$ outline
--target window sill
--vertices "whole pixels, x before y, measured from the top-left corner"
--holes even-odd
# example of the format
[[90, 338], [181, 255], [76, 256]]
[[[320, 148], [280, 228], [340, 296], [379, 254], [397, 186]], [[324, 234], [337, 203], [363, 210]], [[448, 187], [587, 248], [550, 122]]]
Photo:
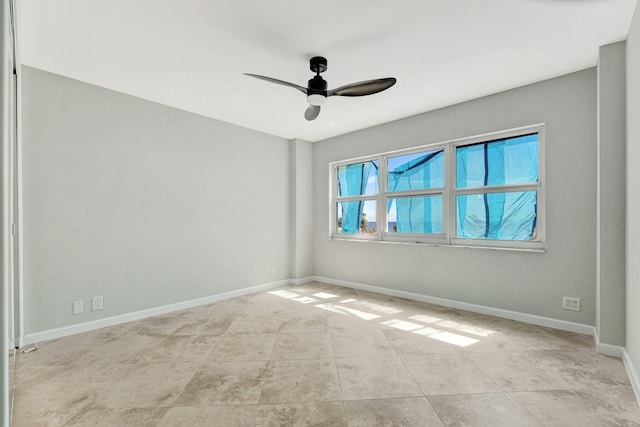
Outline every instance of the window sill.
[[330, 236], [329, 241], [339, 241], [363, 243], [371, 243], [395, 245], [426, 246], [435, 247], [452, 248], [475, 249], [514, 252], [519, 252], [539, 254], [544, 254], [548, 252], [546, 248], [524, 248], [502, 247], [471, 245], [467, 245], [435, 243], [403, 241], [404, 242], [373, 239], [358, 239], [338, 237]]

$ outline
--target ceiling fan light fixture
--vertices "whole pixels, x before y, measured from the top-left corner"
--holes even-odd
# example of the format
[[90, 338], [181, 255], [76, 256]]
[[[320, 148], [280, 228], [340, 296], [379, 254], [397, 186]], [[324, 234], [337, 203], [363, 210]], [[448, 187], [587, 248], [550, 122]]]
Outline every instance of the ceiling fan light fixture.
[[319, 106], [323, 105], [327, 102], [327, 97], [323, 95], [319, 94], [311, 94], [307, 96], [307, 100], [310, 105]]

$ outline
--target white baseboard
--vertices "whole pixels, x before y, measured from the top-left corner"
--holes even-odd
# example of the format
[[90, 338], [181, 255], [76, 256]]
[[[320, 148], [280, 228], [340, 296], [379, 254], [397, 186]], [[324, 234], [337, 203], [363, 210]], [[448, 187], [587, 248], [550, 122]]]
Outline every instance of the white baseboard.
[[83, 323], [63, 327], [25, 335], [21, 341], [21, 346], [25, 346], [38, 342], [54, 339], [116, 325], [128, 322], [204, 305], [239, 296], [268, 290], [287, 285], [292, 284], [291, 280], [286, 279], [278, 281], [254, 286], [196, 299], [138, 311]]
[[314, 280], [321, 282], [367, 291], [429, 303], [493, 316], [568, 331], [589, 335], [594, 335], [594, 328], [593, 326], [539, 316], [480, 305], [424, 295], [415, 293], [368, 285], [325, 277], [315, 275]]
[[633, 389], [635, 394], [636, 400], [640, 406], [640, 377], [639, 372], [633, 362], [629, 354], [626, 349], [624, 349], [622, 358]]
[[[393, 296], [459, 309], [523, 322], [558, 329], [590, 335], [594, 335], [594, 326], [581, 324], [485, 306], [392, 289], [318, 276], [310, 276], [302, 278], [282, 280], [182, 302], [78, 324], [25, 335], [19, 342], [20, 347], [35, 343], [79, 333], [86, 332], [106, 327], [199, 306], [235, 297], [288, 285], [301, 285], [312, 281], [316, 281]], [[604, 354], [622, 356], [621, 349], [601, 343], [602, 349], [598, 351]]]
[[622, 358], [625, 348], [621, 346], [613, 345], [600, 342], [599, 335], [596, 328], [594, 326], [594, 334], [593, 332], [595, 343], [597, 353], [613, 357]]
[[298, 279], [290, 279], [289, 282], [292, 285], [296, 286], [304, 284], [311, 282], [315, 280], [315, 277], [313, 276], [310, 276], [306, 277]]

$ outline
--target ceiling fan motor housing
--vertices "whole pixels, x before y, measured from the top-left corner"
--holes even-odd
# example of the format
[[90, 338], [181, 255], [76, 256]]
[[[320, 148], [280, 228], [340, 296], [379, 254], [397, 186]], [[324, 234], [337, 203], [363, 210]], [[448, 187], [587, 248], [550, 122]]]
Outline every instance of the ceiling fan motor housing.
[[323, 57], [318, 56], [310, 59], [310, 70], [317, 74], [313, 78], [308, 81], [307, 90], [307, 100], [309, 104], [317, 106], [322, 105], [327, 101], [327, 91], [328, 83], [319, 75], [327, 70], [327, 59]]
[[327, 82], [320, 76], [318, 75], [308, 81], [307, 94], [307, 101], [312, 105], [321, 105], [325, 103], [327, 98]]

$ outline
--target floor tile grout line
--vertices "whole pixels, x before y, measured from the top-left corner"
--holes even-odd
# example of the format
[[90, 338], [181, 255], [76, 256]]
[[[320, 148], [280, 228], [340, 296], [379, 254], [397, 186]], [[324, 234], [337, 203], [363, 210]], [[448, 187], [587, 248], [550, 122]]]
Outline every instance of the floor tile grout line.
[[444, 419], [443, 420], [443, 415], [438, 411], [429, 397], [430, 396], [425, 396], [426, 399], [428, 403], [438, 417], [438, 418], [441, 422], [443, 426], [446, 426], [446, 423]]
[[[389, 343], [392, 347], [396, 356], [400, 361], [409, 375], [410, 375], [413, 380], [415, 384], [422, 393], [426, 399], [427, 395], [420, 385], [415, 377], [415, 376], [407, 366], [405, 361], [398, 353], [395, 347], [389, 341]], [[386, 334], [383, 333], [386, 338]], [[431, 405], [430, 401], [429, 404]], [[388, 336], [387, 339], [388, 341]]]
[[[345, 418], [347, 413], [346, 406], [344, 403], [344, 395], [342, 387], [342, 383], [339, 372], [338, 367], [338, 360], [335, 349], [334, 338], [333, 333], [332, 335], [329, 331], [329, 335], [331, 346], [333, 358], [334, 366], [336, 373], [336, 377], [338, 381], [338, 385], [340, 392], [341, 399], [343, 403], [343, 407], [345, 412]], [[328, 318], [327, 320], [327, 328], [328, 326]]]
[[546, 426], [546, 423], [543, 422], [539, 419], [535, 415], [525, 408], [508, 392], [506, 392], [506, 395], [520, 408], [527, 414], [529, 415], [543, 426]]
[[461, 352], [462, 357], [489, 379], [490, 379], [493, 384], [499, 389], [503, 392], [506, 392], [503, 387], [498, 384], [494, 378], [487, 373], [482, 369], [468, 357], [467, 356], [464, 352]]

